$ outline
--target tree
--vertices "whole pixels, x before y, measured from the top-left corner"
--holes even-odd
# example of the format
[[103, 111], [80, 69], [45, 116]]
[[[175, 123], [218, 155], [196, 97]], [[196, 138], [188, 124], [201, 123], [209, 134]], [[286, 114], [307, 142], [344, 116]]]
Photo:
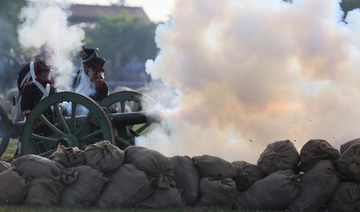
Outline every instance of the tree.
[[15, 55], [21, 52], [20, 45], [18, 39], [17, 28], [20, 22], [18, 16], [22, 7], [26, 5], [26, 0], [12, 0], [10, 1], [0, 1], [0, 30], [1, 28], [0, 35], [0, 53], [8, 54], [11, 53]]
[[93, 27], [89, 27], [85, 28], [86, 35], [85, 42], [88, 47], [98, 47], [101, 55], [108, 59], [113, 59], [118, 52], [122, 55], [121, 59], [123, 64], [128, 61], [134, 55], [138, 56], [139, 60], [143, 62], [147, 59], [155, 57], [157, 50], [155, 40], [154, 41], [155, 35], [156, 24], [151, 22], [147, 23], [143, 20], [137, 17], [132, 16], [131, 14], [126, 11], [120, 15], [99, 13], [98, 16], [98, 20]]

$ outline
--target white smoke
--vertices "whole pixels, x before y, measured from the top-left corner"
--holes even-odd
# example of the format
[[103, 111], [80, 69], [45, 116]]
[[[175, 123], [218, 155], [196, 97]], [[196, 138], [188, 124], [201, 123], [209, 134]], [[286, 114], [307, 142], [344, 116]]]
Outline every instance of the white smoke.
[[[192, 0], [178, 0], [175, 4], [170, 21], [158, 26], [156, 33], [156, 42], [161, 51], [154, 61], [149, 60], [146, 65], [147, 71], [155, 78], [160, 78], [165, 82], [175, 87], [181, 94], [178, 103], [167, 117], [167, 126], [156, 128], [145, 137], [137, 138], [137, 144], [146, 146], [159, 150], [168, 156], [178, 154], [198, 155], [207, 154], [217, 155], [229, 160], [247, 160], [254, 163], [268, 143], [279, 140], [291, 139], [300, 151], [300, 147], [311, 138], [323, 138], [337, 147], [348, 140], [359, 137], [360, 99], [359, 45], [360, 17], [359, 11], [350, 12], [347, 25], [340, 21], [342, 14], [338, 0], [298, 0], [291, 4], [278, 0], [234, 0], [218, 1]], [[159, 93], [168, 93], [165, 89], [152, 91]]]
[[71, 5], [64, 3], [60, 4], [55, 1], [41, 0], [28, 0], [27, 6], [21, 10], [19, 17], [24, 22], [19, 26], [18, 31], [20, 44], [24, 47], [30, 47], [39, 48], [46, 43], [52, 51], [52, 56], [50, 64], [53, 68], [55, 76], [55, 86], [61, 90], [69, 90], [72, 79], [74, 67], [72, 63], [72, 59], [76, 53], [78, 53], [82, 45], [81, 41], [84, 39], [84, 33], [79, 26], [69, 26], [67, 20], [68, 16], [71, 15], [67, 12], [67, 8]]

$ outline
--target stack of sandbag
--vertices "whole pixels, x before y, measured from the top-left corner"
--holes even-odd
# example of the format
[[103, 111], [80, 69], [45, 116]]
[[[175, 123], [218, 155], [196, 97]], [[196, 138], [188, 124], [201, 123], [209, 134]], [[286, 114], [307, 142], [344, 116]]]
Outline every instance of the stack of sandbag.
[[109, 180], [103, 173], [98, 170], [86, 165], [82, 166], [75, 167], [68, 169], [78, 172], [78, 179], [74, 182], [66, 186], [61, 194], [60, 203], [63, 206], [90, 206], [94, 205], [104, 186]]
[[0, 203], [11, 204], [22, 204], [27, 195], [29, 188], [31, 176], [27, 174], [22, 175], [22, 176], [15, 172], [13, 168], [8, 168], [0, 172]]
[[360, 183], [360, 139], [355, 139], [346, 143], [341, 146], [340, 151], [341, 154], [337, 162], [336, 166], [337, 170], [341, 173], [341, 176], [342, 180], [347, 181], [352, 181], [358, 183]]
[[196, 167], [193, 160], [188, 156], [175, 156], [170, 158], [171, 161], [173, 165], [174, 171], [174, 179], [176, 184], [176, 188], [180, 191], [185, 201], [188, 205], [190, 205], [198, 199], [199, 191], [200, 177], [199, 172]]
[[266, 149], [262, 153], [259, 158], [257, 164], [261, 169], [264, 175], [268, 175], [278, 170], [284, 170], [291, 169], [296, 175], [298, 172], [299, 158], [299, 154], [293, 143], [289, 140], [285, 140], [283, 141], [278, 141], [267, 145]]
[[97, 200], [97, 205], [103, 207], [125, 207], [134, 206], [145, 200], [147, 198], [153, 193], [155, 189], [151, 186], [150, 181], [144, 172], [140, 170], [131, 164], [125, 164], [113, 173], [109, 182], [105, 186], [102, 192]]
[[299, 193], [296, 198], [288, 207], [288, 211], [318, 211], [325, 204], [329, 201], [340, 182], [340, 179], [336, 176], [336, 171], [333, 165], [330, 161], [323, 160], [319, 162], [310, 170], [303, 176], [300, 182], [300, 188]]
[[360, 188], [358, 184], [351, 182], [343, 182], [338, 186], [333, 194], [333, 195], [326, 205], [326, 209], [331, 212], [356, 212], [360, 211]]
[[266, 177], [255, 182], [248, 190], [237, 193], [236, 199], [234, 204], [236, 208], [241, 209], [262, 210], [266, 209], [277, 210], [284, 209], [290, 204], [294, 201], [299, 191], [299, 177], [294, 174], [292, 170], [280, 170], [272, 173]]
[[171, 207], [176, 207], [183, 206], [185, 203], [183, 199], [179, 190], [175, 188], [174, 174], [173, 169], [173, 165], [170, 160], [159, 152], [142, 147], [136, 146], [129, 146], [125, 151], [125, 163], [132, 164], [137, 168], [145, 173], [149, 179], [153, 188], [155, 189], [154, 193], [150, 195], [147, 199], [137, 205], [154, 208]]
[[262, 172], [259, 166], [252, 164], [249, 163], [245, 161], [235, 161], [230, 164], [234, 165], [237, 169], [237, 175], [233, 178], [236, 183], [237, 189], [239, 191], [244, 191], [248, 189], [250, 187], [257, 181], [263, 178], [264, 177]]
[[62, 145], [58, 145], [57, 150], [51, 155], [49, 157], [50, 160], [56, 161], [60, 163], [65, 167], [67, 168], [74, 167], [78, 166], [85, 165], [85, 159], [84, 152], [76, 147], [66, 147]]
[[313, 139], [309, 141], [302, 147], [302, 148], [300, 152], [300, 159], [301, 163], [300, 167], [301, 171], [306, 172], [313, 168], [319, 161], [323, 160], [327, 160], [331, 162], [335, 165], [340, 155], [339, 151], [330, 145], [326, 140], [318, 139]]
[[113, 171], [117, 169], [123, 164], [124, 160], [124, 152], [114, 145], [112, 144], [108, 141], [103, 141], [92, 144], [91, 144], [85, 149], [84, 154], [86, 162], [86, 164], [92, 167], [101, 171], [102, 172], [109, 172]]
[[58, 162], [49, 160], [49, 159], [34, 155], [27, 155], [19, 158], [12, 162], [13, 169], [21, 175], [29, 175], [31, 179], [29, 191], [24, 202], [25, 204], [32, 205], [38, 205], [42, 206], [57, 205], [59, 201], [60, 196], [65, 184], [69, 184], [73, 182], [77, 179], [77, 173], [71, 170], [67, 170]]
[[236, 176], [238, 171], [236, 167], [230, 163], [218, 157], [206, 155], [192, 157], [195, 164], [199, 172], [201, 177], [200, 182], [200, 188], [199, 197], [197, 201], [196, 205], [201, 206], [208, 206], [217, 205], [230, 206], [233, 204], [236, 194], [236, 183], [232, 178]]

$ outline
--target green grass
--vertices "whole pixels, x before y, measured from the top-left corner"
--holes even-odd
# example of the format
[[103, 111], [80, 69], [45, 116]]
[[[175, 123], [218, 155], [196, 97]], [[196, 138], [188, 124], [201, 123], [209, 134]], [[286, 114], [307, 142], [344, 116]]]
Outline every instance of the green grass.
[[15, 152], [17, 148], [17, 146], [18, 140], [16, 139], [10, 139], [9, 144], [5, 152], [0, 158], [0, 160], [5, 161], [7, 161], [13, 158]]

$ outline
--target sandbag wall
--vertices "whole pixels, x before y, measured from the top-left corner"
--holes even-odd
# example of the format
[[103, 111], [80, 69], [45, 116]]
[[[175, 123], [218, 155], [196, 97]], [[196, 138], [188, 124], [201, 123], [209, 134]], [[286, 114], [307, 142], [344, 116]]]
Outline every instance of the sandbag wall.
[[206, 155], [192, 157], [184, 156], [177, 156], [169, 158], [156, 151], [142, 147], [132, 146], [123, 151], [106, 141], [90, 145], [83, 151], [76, 148], [66, 147], [59, 145], [57, 151], [48, 158], [32, 155], [28, 155], [18, 158], [10, 164], [0, 161], [0, 204], [17, 204], [46, 206], [53, 205], [69, 206], [134, 207], [160, 208], [190, 206], [220, 206], [239, 209], [261, 210], [318, 211], [324, 210], [333, 211], [360, 211], [360, 139], [350, 141], [341, 146], [340, 152], [324, 140], [311, 140], [304, 145], [299, 154], [292, 142], [288, 140], [275, 142], [268, 145], [259, 158], [257, 165], [248, 163], [244, 161], [235, 161], [231, 163], [218, 157]]

